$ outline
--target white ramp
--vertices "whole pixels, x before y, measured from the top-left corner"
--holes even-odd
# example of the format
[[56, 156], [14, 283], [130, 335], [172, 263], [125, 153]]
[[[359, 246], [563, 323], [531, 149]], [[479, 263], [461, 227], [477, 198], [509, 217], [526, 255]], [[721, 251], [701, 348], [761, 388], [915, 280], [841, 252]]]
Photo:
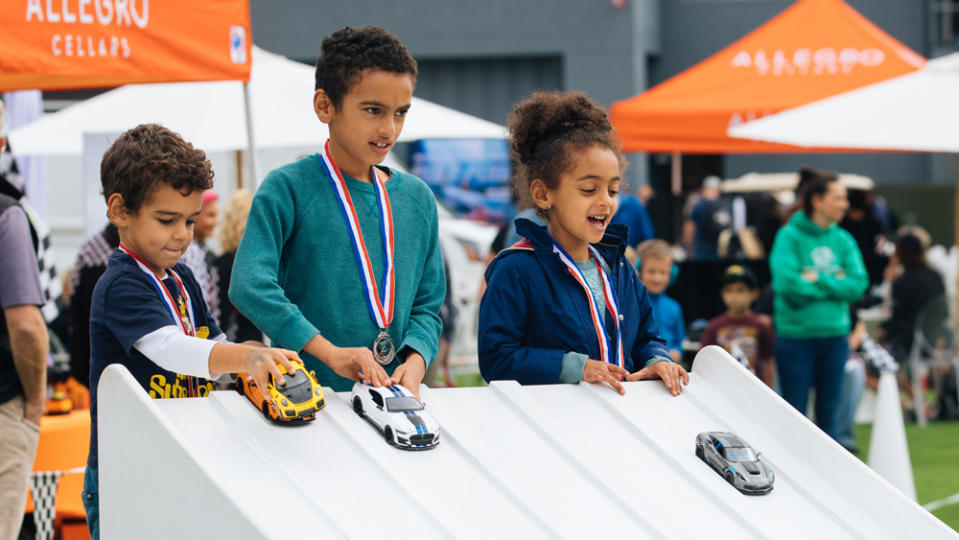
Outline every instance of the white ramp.
[[[389, 447], [371, 426], [352, 412], [347, 395], [327, 392], [327, 405], [314, 422], [299, 427], [274, 426], [236, 392], [216, 392], [208, 399], [150, 400], [124, 368], [111, 365], [100, 380], [101, 529], [104, 540], [127, 538], [292, 538], [296, 537], [401, 538], [767, 538], [958, 539], [958, 535], [841, 448], [716, 346], [698, 353], [689, 385], [681, 397], [671, 397], [659, 381], [628, 382], [626, 397], [596, 384], [523, 386], [510, 382], [493, 383], [489, 388], [423, 389], [422, 397], [443, 431], [438, 448], [414, 453]], [[761, 453], [776, 473], [775, 489], [766, 496], [743, 496], [694, 455], [694, 440], [699, 431], [735, 431]]]

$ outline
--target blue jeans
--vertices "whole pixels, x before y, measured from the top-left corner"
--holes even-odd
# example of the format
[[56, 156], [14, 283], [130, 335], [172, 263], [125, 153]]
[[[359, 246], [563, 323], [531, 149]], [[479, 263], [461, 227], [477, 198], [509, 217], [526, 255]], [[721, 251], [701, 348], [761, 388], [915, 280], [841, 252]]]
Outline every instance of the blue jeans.
[[815, 400], [815, 414], [816, 424], [827, 434], [835, 440], [839, 439], [839, 420], [838, 415], [842, 394], [844, 375], [844, 367], [849, 355], [848, 337], [844, 336], [832, 338], [794, 339], [788, 338], [777, 338], [775, 350], [781, 388], [783, 398], [802, 414], [806, 414], [810, 388], [814, 386], [816, 391]]
[[844, 379], [837, 421], [839, 431], [837, 441], [848, 450], [856, 447], [854, 428], [857, 409], [865, 384], [865, 363], [857, 359], [850, 359], [844, 365]]
[[86, 515], [88, 527], [92, 540], [99, 540], [99, 508], [98, 485], [98, 469], [92, 468], [88, 466], [85, 471], [83, 492], [82, 493], [82, 500]]

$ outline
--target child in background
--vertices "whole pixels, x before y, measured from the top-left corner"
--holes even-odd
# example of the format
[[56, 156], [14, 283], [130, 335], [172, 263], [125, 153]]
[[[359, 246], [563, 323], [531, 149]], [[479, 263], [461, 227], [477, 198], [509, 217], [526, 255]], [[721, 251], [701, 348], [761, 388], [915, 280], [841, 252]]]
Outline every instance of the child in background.
[[652, 306], [654, 317], [662, 337], [665, 341], [672, 359], [676, 362], [682, 362], [682, 343], [687, 336], [681, 307], [678, 302], [666, 295], [665, 291], [671, 281], [673, 268], [673, 256], [669, 246], [664, 240], [652, 239], [640, 244], [637, 249], [638, 267], [640, 280], [649, 293], [649, 300]]
[[323, 385], [344, 392], [359, 380], [376, 385], [401, 384], [417, 395], [427, 368], [435, 357], [441, 326], [439, 312], [447, 290], [439, 245], [436, 201], [429, 187], [416, 176], [379, 166], [397, 141], [410, 108], [417, 70], [416, 62], [396, 37], [379, 27], [344, 28], [325, 38], [316, 68], [314, 112], [329, 128], [329, 140], [322, 151], [276, 169], [266, 177], [254, 197], [245, 232], [236, 255], [229, 295], [235, 307], [277, 344], [303, 353], [305, 362]]
[[194, 222], [201, 209], [203, 190], [211, 188], [213, 173], [205, 154], [168, 129], [154, 124], [140, 125], [119, 136], [104, 155], [101, 166], [101, 182], [110, 220], [118, 229], [119, 247], [110, 257], [107, 268], [94, 289], [90, 314], [91, 371], [90, 382], [91, 410], [90, 450], [84, 481], [83, 501], [92, 538], [99, 538], [97, 402], [98, 383], [103, 370], [111, 363], [122, 363], [152, 398], [206, 397], [213, 388], [211, 380], [221, 373], [249, 372], [262, 388], [268, 383], [271, 373], [280, 385], [285, 383], [277, 363], [291, 373], [298, 356], [292, 351], [266, 348], [259, 344], [230, 344], [214, 321], [204, 301], [203, 292], [187, 265], [178, 262], [193, 238]]
[[228, 292], [232, 277], [232, 271], [237, 249], [244, 232], [254, 193], [247, 189], [239, 189], [230, 196], [219, 230], [219, 244], [223, 254], [214, 259], [213, 267], [218, 277], [219, 304], [221, 311], [220, 326], [229, 338], [236, 341], [253, 340], [261, 341], [264, 336], [253, 323], [236, 310], [229, 298]]
[[516, 106], [509, 121], [511, 154], [519, 167], [514, 189], [529, 200], [548, 225], [544, 228], [522, 218], [515, 223], [523, 241], [501, 252], [485, 271], [488, 285], [480, 305], [478, 351], [481, 373], [486, 380], [515, 380], [523, 384], [600, 382], [608, 384], [621, 394], [626, 393], [620, 381], [661, 378], [673, 395], [679, 395], [690, 379], [683, 367], [673, 362], [659, 337], [646, 291], [624, 256], [626, 228], [609, 224], [616, 210], [624, 161], [605, 111], [581, 93], [536, 93]]
[[751, 308], [759, 293], [757, 279], [750, 268], [740, 265], [731, 265], [725, 269], [722, 278], [721, 297], [727, 309], [725, 313], [711, 320], [705, 330], [701, 342], [702, 346], [719, 345], [741, 362], [767, 384], [772, 389], [775, 385], [775, 365], [774, 358], [775, 336], [773, 328], [766, 317], [755, 314]]

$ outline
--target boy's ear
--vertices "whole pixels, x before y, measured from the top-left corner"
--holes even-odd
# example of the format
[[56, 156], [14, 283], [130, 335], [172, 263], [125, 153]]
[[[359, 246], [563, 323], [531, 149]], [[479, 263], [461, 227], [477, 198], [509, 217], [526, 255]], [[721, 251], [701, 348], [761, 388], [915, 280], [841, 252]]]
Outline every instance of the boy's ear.
[[322, 123], [329, 124], [334, 114], [335, 110], [333, 103], [324, 89], [317, 89], [314, 94], [313, 103], [315, 113]]
[[532, 180], [530, 184], [530, 195], [535, 206], [541, 209], [549, 210], [552, 204], [550, 191], [542, 180], [537, 178]]
[[119, 228], [126, 226], [130, 216], [130, 213], [126, 206], [122, 195], [118, 193], [114, 193], [107, 199], [107, 216], [112, 223]]

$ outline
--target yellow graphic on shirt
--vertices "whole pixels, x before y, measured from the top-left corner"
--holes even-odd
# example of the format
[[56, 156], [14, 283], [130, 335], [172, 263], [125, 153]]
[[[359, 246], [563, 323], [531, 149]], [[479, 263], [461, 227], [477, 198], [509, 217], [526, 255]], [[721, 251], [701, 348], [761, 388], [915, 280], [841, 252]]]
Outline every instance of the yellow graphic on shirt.
[[203, 339], [208, 339], [210, 332], [209, 327], [205, 326], [201, 326], [196, 329], [196, 337]]
[[[180, 374], [176, 374], [171, 381], [163, 374], [155, 374], [150, 378], [149, 393], [150, 397], [154, 399], [183, 398], [188, 397], [187, 376]], [[201, 380], [197, 384], [199, 397], [207, 397], [213, 390], [213, 381]]]

